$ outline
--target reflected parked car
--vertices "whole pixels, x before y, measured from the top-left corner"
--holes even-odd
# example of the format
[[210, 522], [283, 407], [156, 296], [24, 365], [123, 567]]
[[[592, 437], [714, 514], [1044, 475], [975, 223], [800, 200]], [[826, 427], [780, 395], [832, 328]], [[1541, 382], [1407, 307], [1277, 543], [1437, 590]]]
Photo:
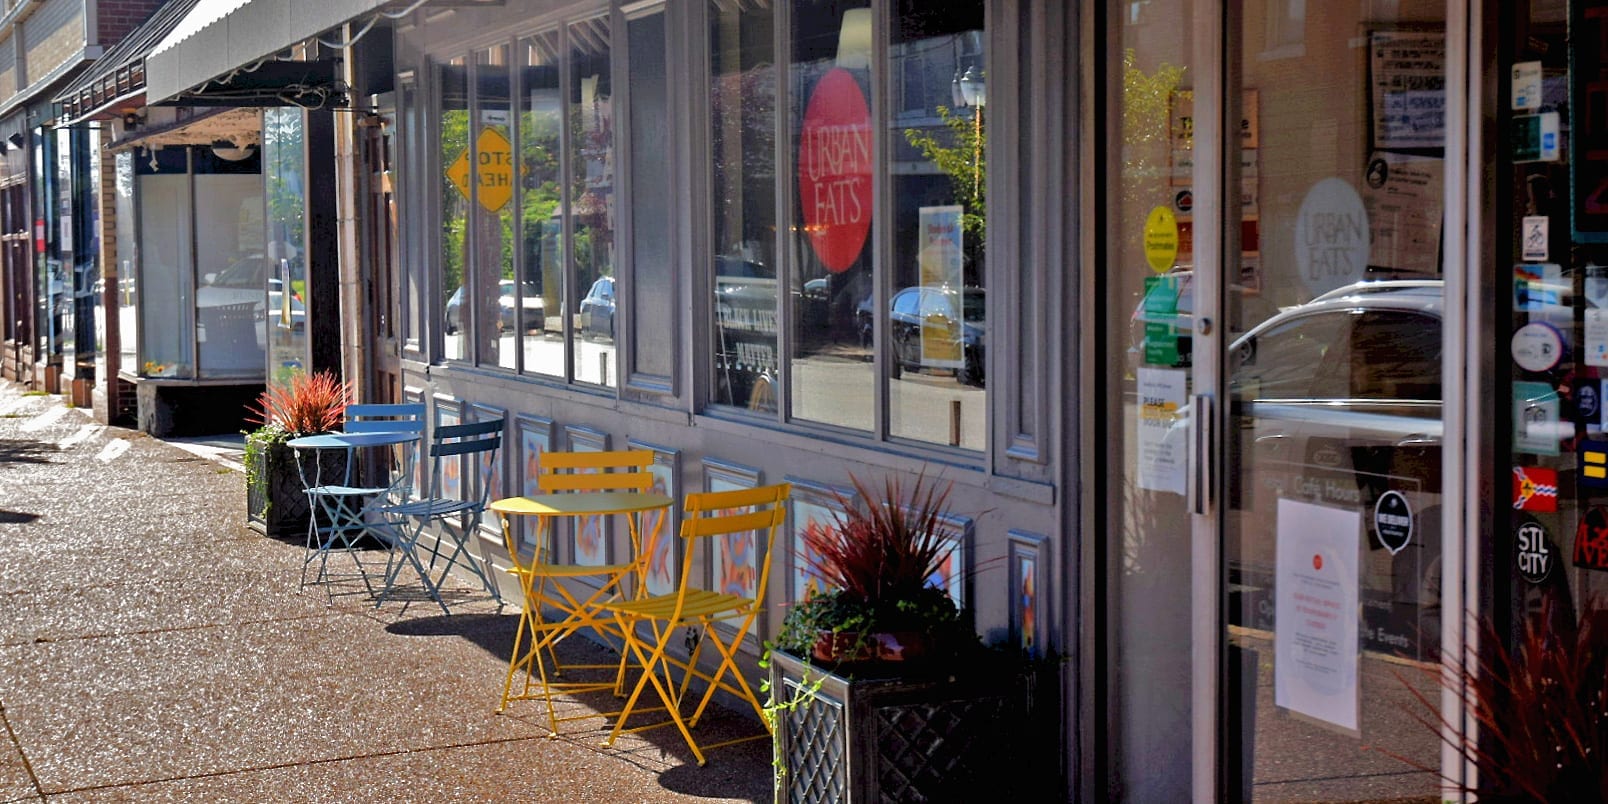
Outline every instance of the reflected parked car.
[[[1351, 284], [1277, 313], [1232, 341], [1228, 356], [1232, 472], [1228, 476], [1230, 584], [1238, 591], [1231, 607], [1231, 623], [1262, 629], [1274, 627], [1267, 604], [1273, 591], [1280, 500], [1295, 500], [1362, 513], [1367, 546], [1361, 571], [1365, 648], [1416, 658], [1433, 658], [1438, 647], [1442, 449], [1442, 282], [1386, 280]], [[1388, 491], [1410, 511], [1406, 545], [1384, 550], [1376, 529], [1378, 503]], [[1186, 449], [1188, 407], [1168, 435], [1177, 451]]]
[[615, 279], [611, 276], [604, 276], [594, 282], [580, 303], [577, 326], [582, 335], [613, 340], [615, 332], [614, 326], [615, 300]]
[[[521, 295], [516, 295], [516, 281], [511, 279], [504, 279], [499, 281], [499, 310], [498, 331], [503, 332], [515, 329], [518, 325], [515, 307], [523, 309], [526, 332], [542, 332], [545, 328], [545, 306], [539, 290], [533, 282], [524, 282]], [[446, 334], [456, 334], [464, 325], [464, 289], [461, 285], [449, 298], [444, 308]]]
[[205, 311], [243, 304], [252, 304], [255, 316], [260, 320], [266, 317], [271, 323], [283, 323], [288, 311], [288, 327], [299, 330], [305, 328], [305, 308], [302, 299], [293, 291], [288, 300], [284, 298], [283, 284], [279, 276], [271, 275], [271, 265], [262, 255], [254, 254], [234, 260], [222, 270], [204, 275], [197, 289], [197, 307], [203, 319], [213, 315]]
[[[953, 368], [957, 381], [968, 385], [983, 386], [986, 330], [986, 296], [983, 287], [969, 287], [959, 290], [945, 286], [917, 286], [903, 289], [894, 294], [890, 303], [890, 331], [892, 343], [893, 375], [897, 379], [903, 370], [918, 370], [924, 368]], [[862, 332], [868, 332], [870, 323], [868, 311], [858, 310]]]

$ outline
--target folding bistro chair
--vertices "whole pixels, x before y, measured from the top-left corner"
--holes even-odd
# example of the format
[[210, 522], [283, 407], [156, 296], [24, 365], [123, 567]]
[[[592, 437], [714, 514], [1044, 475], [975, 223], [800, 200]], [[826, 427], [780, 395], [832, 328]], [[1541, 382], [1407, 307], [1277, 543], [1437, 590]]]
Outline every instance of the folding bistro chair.
[[[306, 462], [297, 461], [313, 513], [309, 528], [301, 580], [303, 588], [307, 583], [308, 567], [317, 559], [319, 566], [316, 581], [329, 582], [328, 559], [329, 552], [348, 552], [357, 563], [356, 553], [365, 534], [385, 539], [389, 527], [384, 521], [370, 522], [378, 508], [403, 502], [411, 492], [419, 447], [418, 443], [424, 429], [425, 409], [422, 403], [390, 404], [355, 403], [346, 405], [341, 435], [391, 433], [409, 434], [414, 437], [377, 445], [342, 447], [345, 462], [338, 476], [325, 470], [325, 459], [311, 449], [308, 460], [314, 461], [311, 479], [307, 475]], [[359, 561], [357, 571], [369, 596], [375, 592]], [[385, 461], [371, 460], [385, 450]], [[333, 601], [334, 591], [326, 582], [326, 588]]]
[[[378, 607], [394, 589], [404, 565], [410, 565], [416, 572], [427, 594], [449, 615], [450, 611], [440, 593], [441, 586], [455, 565], [463, 567], [476, 577], [490, 596], [501, 604], [500, 592], [486, 570], [484, 561], [470, 550], [470, 541], [475, 539], [490, 495], [495, 457], [501, 446], [505, 418], [488, 421], [435, 427], [430, 440], [430, 491], [426, 496], [383, 508], [390, 521], [394, 544], [385, 575], [385, 585], [376, 601]], [[461, 471], [465, 460], [472, 466], [478, 482], [471, 487], [466, 478], [459, 497], [448, 497], [443, 494], [443, 478], [454, 461]], [[421, 559], [421, 552], [429, 555], [428, 567]], [[427, 531], [434, 537], [426, 541]]]
[[[604, 745], [611, 746], [620, 733], [644, 731], [673, 723], [681, 733], [700, 766], [706, 764], [703, 752], [691, 733], [719, 688], [748, 702], [762, 723], [766, 721], [761, 703], [736, 664], [736, 654], [763, 610], [776, 532], [784, 518], [791, 484], [783, 483], [750, 489], [688, 494], [684, 507], [681, 536], [685, 540], [678, 588], [675, 593], [606, 603], [601, 607], [613, 616], [631, 654], [644, 669]], [[709, 538], [748, 533], [763, 541], [764, 552], [754, 551], [760, 568], [753, 598], [701, 588], [694, 580], [694, 557]], [[646, 687], [653, 686], [671, 720], [629, 728], [625, 727]], [[702, 632], [684, 663], [666, 652], [680, 628], [694, 628]], [[681, 714], [694, 675], [708, 684], [689, 716]], [[714, 670], [707, 673], [698, 666], [704, 643], [713, 644], [720, 660]], [[708, 748], [770, 737], [767, 733], [709, 744]], [[726, 622], [731, 628], [724, 637], [712, 624]], [[683, 670], [679, 683], [671, 675], [675, 666]]]
[[[426, 409], [424, 403], [355, 403], [346, 405], [343, 433], [403, 432], [412, 433], [423, 437], [426, 420]], [[391, 490], [390, 503], [401, 503], [413, 487], [413, 474], [416, 470], [419, 445], [416, 441], [396, 445], [390, 457], [391, 465], [383, 467], [385, 471], [395, 473], [386, 475], [385, 487]], [[366, 463], [365, 470], [381, 468]]]
[[[609, 690], [622, 695], [626, 657], [622, 649], [620, 662], [609, 664], [561, 664], [555, 650], [557, 643], [584, 628], [590, 628], [606, 643], [621, 639], [611, 618], [599, 610], [602, 603], [642, 591], [642, 564], [658, 534], [656, 529], [644, 539], [636, 513], [669, 507], [670, 499], [650, 493], [654, 478], [648, 470], [655, 456], [648, 450], [588, 452], [543, 452], [540, 457], [537, 499], [520, 497], [497, 501], [492, 506], [502, 518], [504, 537], [525, 600], [498, 712], [504, 711], [511, 700], [544, 700], [550, 723], [550, 736], [557, 736], [560, 722], [610, 716], [616, 713], [597, 713], [559, 718], [553, 704], [554, 693], [577, 693]], [[556, 562], [555, 520], [626, 514], [634, 553], [628, 560], [597, 565]], [[521, 516], [535, 518], [535, 546], [528, 563], [524, 558], [509, 520]], [[557, 681], [557, 677], [576, 670], [607, 670], [607, 679]], [[512, 680], [523, 670], [523, 688], [515, 693]], [[549, 608], [559, 615], [549, 620]]]

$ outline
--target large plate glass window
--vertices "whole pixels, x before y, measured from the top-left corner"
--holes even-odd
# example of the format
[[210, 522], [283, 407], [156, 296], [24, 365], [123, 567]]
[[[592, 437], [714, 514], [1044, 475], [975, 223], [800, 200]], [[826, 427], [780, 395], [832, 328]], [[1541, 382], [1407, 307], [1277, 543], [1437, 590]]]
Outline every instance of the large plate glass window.
[[[442, 173], [439, 193], [441, 223], [440, 238], [443, 349], [443, 356], [448, 359], [464, 360], [469, 358], [468, 335], [472, 326], [467, 272], [470, 243], [470, 221], [471, 213], [467, 178], [470, 137], [467, 64], [464, 58], [456, 58], [439, 65], [437, 71], [437, 125]], [[463, 159], [463, 168], [454, 167]]]
[[573, 306], [579, 311], [579, 333], [573, 354], [573, 376], [577, 382], [613, 386], [617, 383], [616, 338], [619, 289], [615, 270], [616, 240], [614, 178], [615, 161], [613, 93], [610, 64], [610, 27], [608, 17], [596, 17], [568, 25], [569, 55], [570, 59], [566, 97], [568, 101], [568, 190], [567, 205], [570, 233], [569, 253], [575, 278]]
[[984, 258], [986, 227], [986, 79], [982, 3], [947, 4], [938, 9], [918, 0], [901, 0], [895, 5], [889, 54], [887, 156], [885, 173], [892, 197], [890, 297], [885, 307], [890, 436], [981, 449], [985, 441], [984, 364], [987, 331]]
[[519, 287], [520, 310], [523, 317], [524, 369], [528, 372], [557, 377], [565, 376], [564, 328], [561, 313], [565, 278], [561, 246], [563, 235], [561, 165], [561, 137], [562, 121], [558, 33], [557, 29], [521, 39], [517, 48], [521, 89], [517, 101], [520, 117], [517, 179], [520, 189], [522, 272]]
[[[715, 2], [710, 4], [711, 79], [710, 86], [714, 267], [715, 355], [714, 402], [762, 411], [776, 411], [778, 371], [777, 353], [777, 271], [775, 137], [776, 72], [774, 53], [773, 12], [769, 6], [746, 7]], [[825, 280], [805, 284], [802, 312], [825, 314]], [[822, 321], [812, 321], [809, 326], [821, 327]]]
[[791, 411], [795, 418], [867, 431], [874, 430], [877, 408], [870, 336], [857, 322], [857, 309], [874, 303], [874, 227], [872, 86], [873, 8], [863, 0], [793, 1], [789, 42], [790, 154], [794, 160], [786, 172], [793, 213], [786, 241], [802, 298], [806, 286], [825, 300], [818, 314], [795, 316], [790, 333]]

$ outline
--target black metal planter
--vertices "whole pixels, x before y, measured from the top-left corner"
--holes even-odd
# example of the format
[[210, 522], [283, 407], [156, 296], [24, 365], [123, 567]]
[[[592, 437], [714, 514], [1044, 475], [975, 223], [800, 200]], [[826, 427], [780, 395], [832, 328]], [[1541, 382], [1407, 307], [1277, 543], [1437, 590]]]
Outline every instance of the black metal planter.
[[[303, 537], [307, 531], [310, 513], [309, 502], [298, 467], [298, 452], [282, 442], [263, 444], [248, 438], [246, 450], [259, 454], [247, 457], [247, 520], [250, 527], [272, 537]], [[327, 451], [320, 454], [322, 477], [339, 478], [344, 474], [345, 455]], [[312, 468], [309, 463], [308, 470], [311, 477]]]
[[1055, 784], [1051, 773], [1056, 736], [1044, 717], [1053, 709], [1038, 692], [1049, 684], [1040, 665], [989, 663], [893, 676], [885, 669], [845, 676], [810, 665], [797, 657], [778, 652], [771, 655], [772, 690], [776, 701], [777, 801], [785, 804], [973, 801], [1036, 790]]

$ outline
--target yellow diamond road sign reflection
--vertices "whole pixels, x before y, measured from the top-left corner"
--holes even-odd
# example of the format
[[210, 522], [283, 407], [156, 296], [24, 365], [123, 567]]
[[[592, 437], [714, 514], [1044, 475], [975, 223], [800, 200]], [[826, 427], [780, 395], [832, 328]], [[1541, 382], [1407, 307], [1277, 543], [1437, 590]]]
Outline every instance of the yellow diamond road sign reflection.
[[[511, 198], [513, 179], [513, 164], [510, 142], [497, 128], [487, 127], [482, 129], [476, 140], [476, 152], [478, 167], [474, 172], [478, 179], [477, 198], [480, 205], [489, 212], [497, 212], [507, 205]], [[466, 150], [446, 169], [446, 176], [466, 198], [470, 196], [470, 153]]]

